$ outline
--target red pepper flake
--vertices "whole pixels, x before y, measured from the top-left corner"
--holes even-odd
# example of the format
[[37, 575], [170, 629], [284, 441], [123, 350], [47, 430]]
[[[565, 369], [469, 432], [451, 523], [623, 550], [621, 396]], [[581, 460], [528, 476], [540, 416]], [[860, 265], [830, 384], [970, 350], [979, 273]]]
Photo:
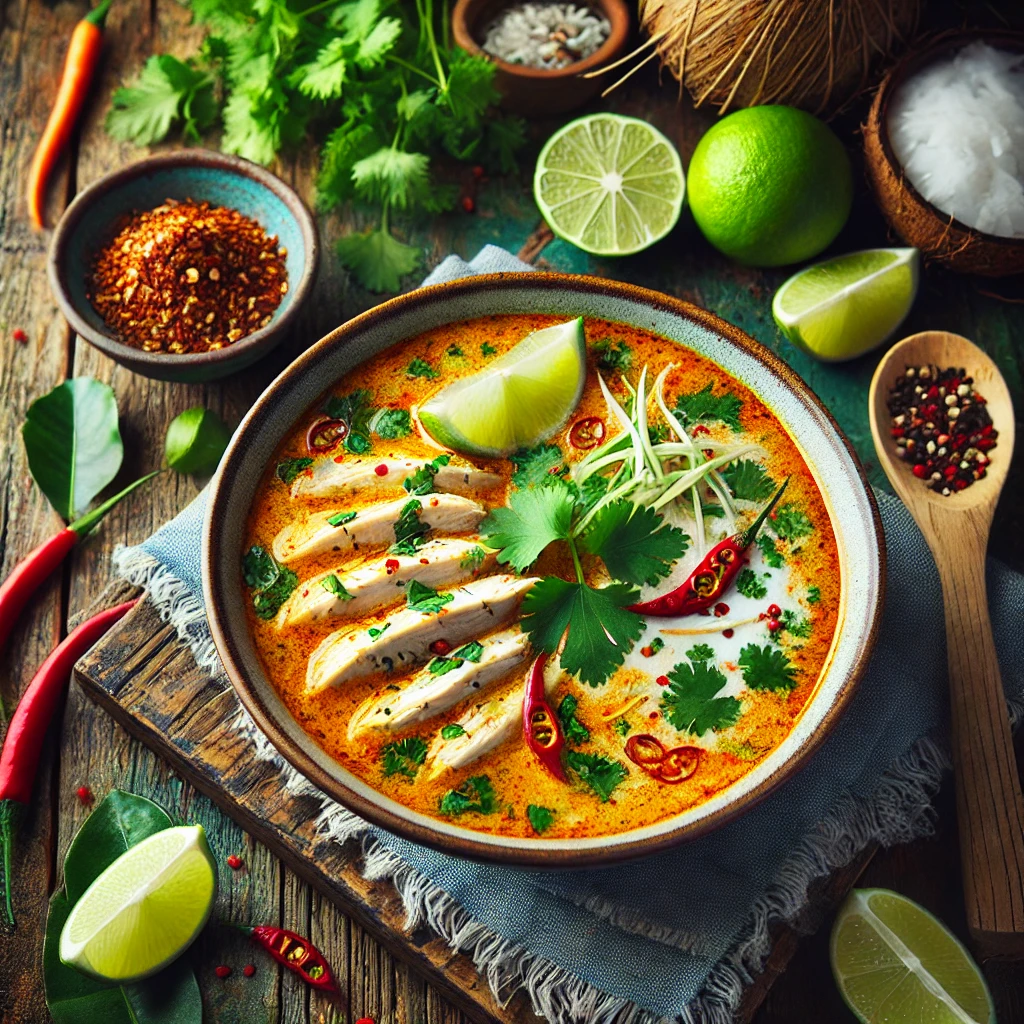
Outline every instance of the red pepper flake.
[[76, 795], [81, 804], [88, 806], [92, 804], [94, 798], [90, 787], [83, 785], [76, 790]]
[[339, 464], [343, 463], [345, 460], [345, 455], [339, 455], [334, 457], [333, 461]]
[[734, 629], [728, 628], [722, 631], [723, 637], [728, 638], [732, 638], [734, 635]]
[[468, 196], [462, 197], [461, 203], [463, 210], [467, 213], [473, 213], [475, 209], [475, 203], [472, 197]]
[[234, 853], [226, 858], [226, 862], [232, 870], [238, 870], [243, 867], [244, 861]]
[[668, 677], [664, 675], [661, 675], [656, 678], [656, 684], [663, 687], [666, 687], [670, 685], [670, 681]]
[[425, 558], [421, 558], [420, 560], [420, 564], [427, 565], [429, 565], [429, 559]]
[[387, 575], [391, 575], [399, 569], [400, 565], [399, 560], [392, 558], [386, 559], [385, 566]]
[[257, 970], [253, 964], [248, 964], [243, 967], [242, 972], [244, 976], [248, 978], [253, 976]]
[[388, 468], [386, 464], [380, 464], [375, 467], [375, 474], [382, 477], [388, 475]]
[[714, 607], [714, 613], [715, 617], [722, 617], [728, 614], [730, 610], [729, 605], [723, 602], [719, 602]]
[[655, 711], [648, 715], [649, 720], [656, 721], [660, 716], [659, 712]]
[[368, 1017], [364, 1017], [357, 1020], [354, 1024], [376, 1024], [373, 1018]]
[[223, 980], [228, 978], [232, 973], [232, 967], [225, 965], [220, 965], [215, 968], [215, 973], [218, 978]]
[[437, 639], [429, 645], [429, 650], [434, 654], [442, 657], [448, 654], [452, 649], [452, 645], [447, 641], [443, 639]]
[[485, 174], [485, 170], [483, 166], [479, 165], [474, 165], [472, 170], [473, 177], [479, 180], [483, 178]]
[[19, 328], [14, 330], [13, 335], [13, 340], [21, 344], [26, 344], [28, 341], [28, 336], [24, 330]]
[[649, 646], [643, 646], [640, 651], [641, 655], [648, 658], [653, 656], [654, 653], [652, 648]]

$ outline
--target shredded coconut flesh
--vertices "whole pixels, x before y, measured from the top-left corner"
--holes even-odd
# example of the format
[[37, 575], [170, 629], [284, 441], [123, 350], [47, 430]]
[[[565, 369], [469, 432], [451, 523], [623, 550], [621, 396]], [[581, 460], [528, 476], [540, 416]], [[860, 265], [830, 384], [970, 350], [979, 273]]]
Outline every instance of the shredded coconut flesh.
[[568, 66], [593, 54], [607, 39], [610, 33], [610, 22], [589, 8], [572, 4], [551, 3], [547, 4], [526, 3], [509, 6], [488, 26], [482, 46], [486, 52], [506, 62], [546, 70], [554, 70]]
[[949, 58], [931, 65], [901, 85], [894, 95], [888, 118], [889, 135], [895, 155], [909, 181], [932, 204], [963, 223], [985, 233], [1007, 237], [1024, 237], [1024, 57], [976, 41]]

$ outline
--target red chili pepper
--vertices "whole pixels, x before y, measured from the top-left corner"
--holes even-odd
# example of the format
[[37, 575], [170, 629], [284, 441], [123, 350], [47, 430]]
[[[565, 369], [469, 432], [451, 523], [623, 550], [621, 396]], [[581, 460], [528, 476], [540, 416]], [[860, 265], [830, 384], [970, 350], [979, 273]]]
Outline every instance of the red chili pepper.
[[337, 993], [337, 988], [330, 967], [322, 953], [313, 946], [308, 940], [296, 933], [273, 926], [261, 925], [250, 928], [242, 927], [248, 934], [278, 962], [297, 974], [312, 987], [324, 992]]
[[656, 775], [660, 781], [670, 784], [677, 784], [687, 780], [696, 772], [699, 765], [701, 754], [700, 748], [680, 746], [667, 751], [657, 770]]
[[632, 605], [629, 610], [639, 614], [660, 617], [678, 617], [702, 612], [719, 602], [720, 597], [729, 587], [746, 561], [745, 552], [754, 541], [765, 520], [770, 514], [788, 486], [788, 477], [766, 507], [747, 530], [729, 537], [715, 545], [681, 585], [668, 593], [648, 601]]
[[545, 696], [544, 671], [547, 655], [542, 653], [535, 660], [530, 670], [523, 707], [523, 725], [527, 744], [550, 773], [560, 780], [565, 781], [566, 777], [560, 758], [565, 741], [556, 717]]
[[637, 734], [630, 737], [625, 746], [625, 752], [628, 758], [636, 764], [646, 770], [661, 763], [666, 753], [664, 745], [655, 737], [649, 734]]
[[349, 432], [348, 424], [342, 419], [323, 418], [313, 423], [307, 431], [306, 440], [307, 448], [312, 455], [323, 454], [333, 450], [342, 442]]
[[58, 701], [75, 664], [113, 624], [126, 614], [139, 600], [134, 599], [97, 614], [73, 630], [46, 659], [33, 678], [11, 717], [0, 755], [0, 852], [3, 858], [3, 887], [8, 920], [13, 926], [14, 920], [11, 898], [11, 858], [18, 807], [30, 802], [43, 740]]
[[585, 450], [595, 448], [604, 438], [606, 430], [604, 421], [599, 417], [593, 416], [580, 419], [574, 423], [569, 432], [569, 441], [572, 446], [578, 449]]

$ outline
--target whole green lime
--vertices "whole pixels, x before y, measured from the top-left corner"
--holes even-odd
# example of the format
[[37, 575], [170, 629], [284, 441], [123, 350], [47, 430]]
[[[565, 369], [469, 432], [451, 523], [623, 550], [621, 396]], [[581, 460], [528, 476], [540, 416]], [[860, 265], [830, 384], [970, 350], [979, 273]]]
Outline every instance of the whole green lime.
[[767, 105], [738, 110], [711, 127], [698, 143], [687, 173], [688, 196], [693, 216], [706, 238], [723, 253], [743, 263], [755, 266], [780, 266], [812, 258], [828, 246], [846, 223], [852, 202], [852, 172], [846, 151], [833, 131], [815, 117], [794, 107]]

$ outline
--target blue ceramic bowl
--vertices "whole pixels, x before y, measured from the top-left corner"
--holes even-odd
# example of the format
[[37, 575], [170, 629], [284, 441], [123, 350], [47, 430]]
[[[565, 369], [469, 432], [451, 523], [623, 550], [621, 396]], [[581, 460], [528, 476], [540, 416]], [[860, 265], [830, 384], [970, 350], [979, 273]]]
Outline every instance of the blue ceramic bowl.
[[[268, 354], [285, 336], [309, 293], [315, 277], [319, 248], [314, 219], [297, 194], [285, 183], [261, 167], [246, 160], [196, 148], [154, 156], [103, 177], [75, 197], [58, 224], [51, 245], [47, 269], [52, 290], [65, 317], [79, 336], [134, 372], [152, 378], [183, 382], [209, 381], [235, 373]], [[234, 209], [257, 222], [287, 250], [286, 267], [290, 287], [267, 326], [219, 350], [183, 355], [146, 352], [121, 342], [86, 298], [86, 279], [97, 247], [108, 241], [118, 220], [124, 215], [155, 208], [168, 199], [204, 201]]]

